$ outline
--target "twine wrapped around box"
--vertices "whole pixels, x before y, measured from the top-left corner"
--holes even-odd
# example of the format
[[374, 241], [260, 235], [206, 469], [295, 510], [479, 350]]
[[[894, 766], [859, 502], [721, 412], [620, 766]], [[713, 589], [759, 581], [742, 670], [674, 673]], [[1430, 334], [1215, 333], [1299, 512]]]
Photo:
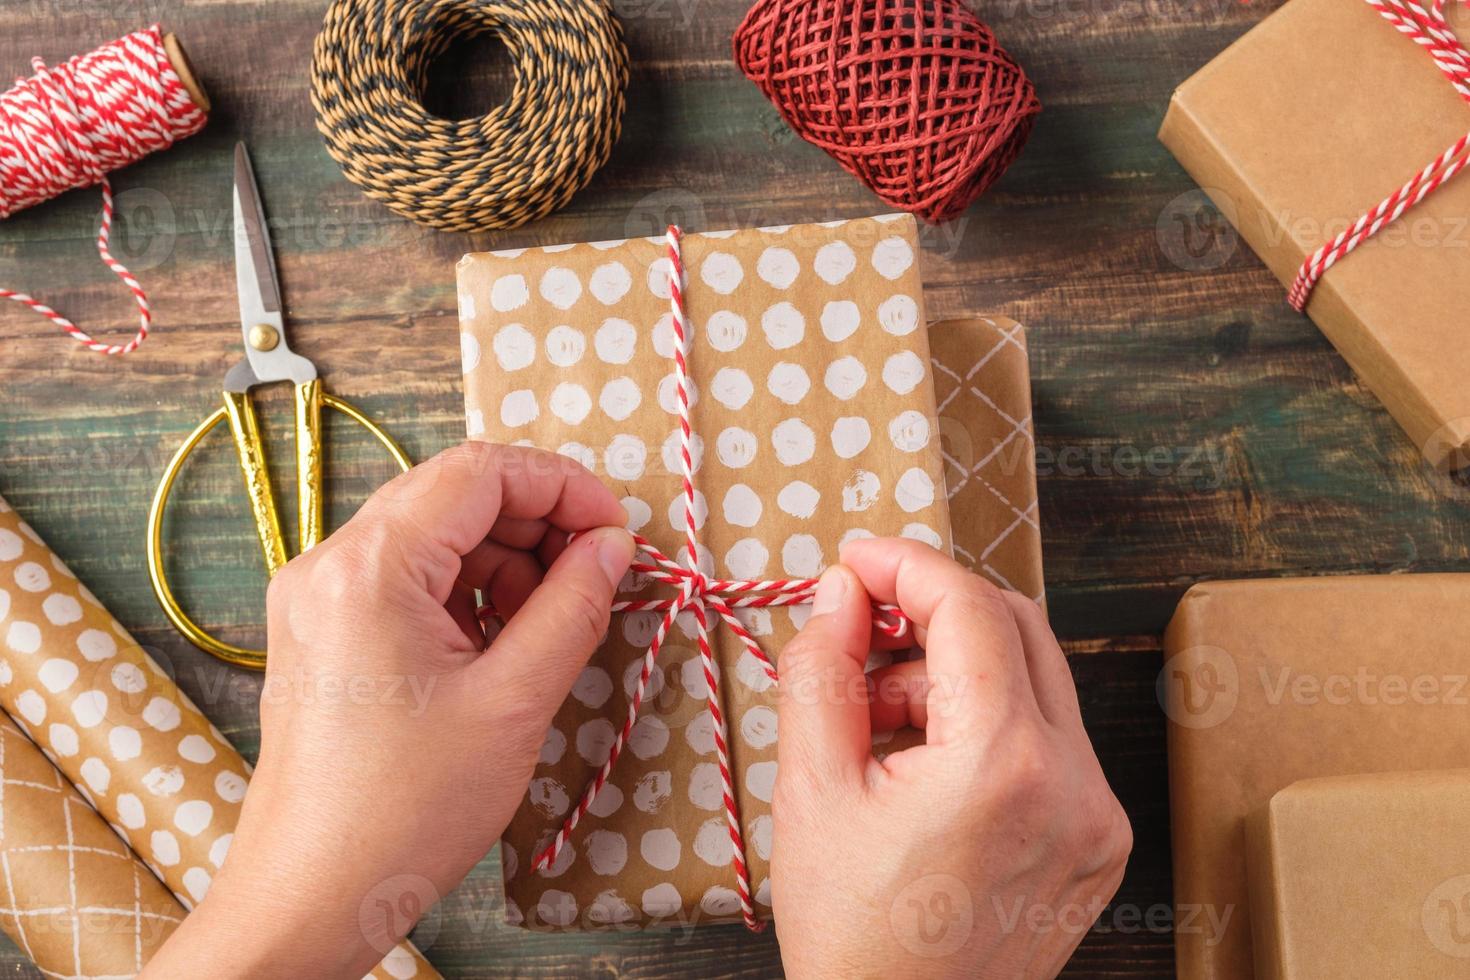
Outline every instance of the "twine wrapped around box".
[[[1470, 277], [1464, 276], [1464, 218], [1470, 211], [1470, 184], [1462, 175], [1470, 156], [1466, 121], [1470, 52], [1459, 38], [1470, 37], [1470, 4], [1400, 0], [1292, 0], [1264, 18], [1176, 89], [1159, 135], [1238, 234], [1282, 282], [1293, 304], [1305, 311], [1433, 466], [1448, 471], [1470, 464], [1470, 390], [1462, 381], [1470, 365], [1462, 340], [1463, 311], [1470, 306]], [[1227, 232], [1209, 255], [1199, 255], [1190, 236], [1192, 197], [1172, 201], [1166, 218], [1179, 232], [1159, 239], [1179, 268], [1206, 273], [1228, 257], [1236, 238]]]
[[[1334, 265], [1470, 165], [1470, 133], [1465, 134], [1337, 236], [1305, 259], [1290, 289], [1289, 302], [1299, 312], [1304, 312], [1319, 280]], [[1446, 14], [1446, 0], [1434, 0], [1428, 9], [1411, 0], [1366, 0], [1396, 30], [1424, 49], [1460, 97], [1470, 103], [1470, 49], [1459, 39]]]
[[[621, 495], [633, 529], [662, 554], [681, 556], [673, 568], [649, 560], [624, 583], [610, 633], [552, 722], [528, 795], [501, 841], [510, 919], [543, 929], [678, 922], [759, 921], [769, 918], [770, 797], [776, 770], [775, 657], [806, 617], [800, 596], [851, 536], [905, 534], [948, 549], [949, 532], [913, 218], [902, 216], [683, 236], [685, 349], [672, 310], [671, 261], [663, 239], [638, 239], [471, 255], [458, 267], [468, 427], [472, 437], [545, 446], [582, 461]], [[706, 599], [733, 585], [772, 585], [757, 605], [728, 601], [730, 615], [702, 631], [693, 607], [667, 620], [670, 586], [650, 580], [651, 567], [677, 579], [675, 603], [702, 586]], [[575, 811], [580, 795], [607, 765], [617, 744], [618, 759], [593, 798]], [[733, 618], [755, 642], [759, 655], [729, 624]], [[566, 831], [550, 862], [535, 861]], [[691, 353], [681, 384], [678, 353]], [[617, 729], [636, 699], [636, 720]], [[690, 517], [698, 537], [690, 559]]]
[[[713, 579], [700, 568], [688, 373], [691, 333], [684, 307], [684, 275], [680, 230], [672, 225], [668, 230], [668, 281], [678, 417], [680, 476], [683, 490], [684, 564], [673, 561], [641, 534], [636, 540], [643, 559], [635, 561], [631, 571], [658, 583], [678, 587], [677, 598], [615, 600], [612, 612], [657, 611], [663, 614], [644, 657], [623, 725], [610, 748], [608, 756], [551, 842], [535, 859], [531, 870], [544, 871], [553, 865], [580, 821], [595, 804], [634, 729], [663, 641], [681, 613], [692, 612], [697, 626], [697, 641], [721, 783], [721, 801], [728, 818], [732, 865], [742, 917], [752, 931], [763, 927], [755, 915], [739, 812], [731, 779], [726, 723], [720, 703], [718, 673], [709, 639], [711, 611], [744, 645], [745, 653], [758, 662], [772, 684], [778, 683], [778, 670], [737, 616], [734, 610], [804, 605], [812, 601], [817, 583], [814, 578]], [[897, 638], [908, 634], [910, 623], [896, 606], [875, 605], [874, 628]]]

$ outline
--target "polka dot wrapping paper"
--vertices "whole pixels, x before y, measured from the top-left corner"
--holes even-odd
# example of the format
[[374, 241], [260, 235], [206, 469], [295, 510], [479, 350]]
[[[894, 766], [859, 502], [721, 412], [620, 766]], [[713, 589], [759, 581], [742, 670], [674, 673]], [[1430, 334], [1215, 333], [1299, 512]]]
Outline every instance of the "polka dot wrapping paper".
[[46, 976], [95, 979], [135, 975], [183, 919], [186, 910], [138, 859], [34, 744], [7, 717], [0, 715], [0, 883], [0, 927]]
[[[228, 852], [247, 787], [249, 765], [168, 676], [5, 501], [0, 498], [0, 706], [185, 908], [193, 908], [205, 895]], [[438, 977], [436, 971], [406, 943], [394, 949], [372, 975], [379, 978]]]
[[[842, 540], [864, 535], [907, 535], [948, 550], [950, 536], [913, 217], [905, 216], [683, 236], [698, 536], [705, 574], [742, 579], [815, 576], [834, 559]], [[741, 921], [714, 736], [691, 615], [680, 617], [660, 653], [639, 720], [603, 791], [549, 868], [533, 872], [531, 862], [561, 826], [611, 749], [661, 613], [621, 612], [549, 730], [528, 796], [501, 841], [509, 920], [540, 929]], [[667, 555], [682, 555], [684, 517], [666, 247], [660, 237], [467, 255], [458, 268], [468, 430], [471, 437], [544, 446], [577, 459], [607, 481], [627, 506], [631, 525]], [[776, 691], [758, 662], [728, 630], [719, 624], [710, 629], [756, 916], [769, 919], [770, 798], [776, 770]], [[806, 606], [744, 610], [737, 615], [773, 659], [805, 619]], [[625, 598], [667, 598], [672, 589], [631, 575], [622, 591]]]

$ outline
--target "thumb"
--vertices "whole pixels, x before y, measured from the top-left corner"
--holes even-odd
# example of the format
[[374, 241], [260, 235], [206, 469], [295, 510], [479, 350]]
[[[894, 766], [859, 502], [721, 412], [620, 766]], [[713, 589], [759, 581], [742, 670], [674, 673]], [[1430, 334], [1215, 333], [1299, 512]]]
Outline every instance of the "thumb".
[[539, 584], [503, 628], [487, 652], [470, 668], [483, 673], [490, 688], [520, 703], [537, 708], [548, 724], [607, 631], [615, 591], [633, 559], [635, 544], [630, 534], [622, 528], [604, 527], [577, 537], [552, 564]]
[[871, 751], [871, 728], [867, 682], [864, 672], [871, 637], [871, 608], [869, 598], [857, 575], [841, 564], [829, 568], [820, 579], [807, 623], [780, 654], [778, 772], [798, 774], [821, 781], [859, 779]]

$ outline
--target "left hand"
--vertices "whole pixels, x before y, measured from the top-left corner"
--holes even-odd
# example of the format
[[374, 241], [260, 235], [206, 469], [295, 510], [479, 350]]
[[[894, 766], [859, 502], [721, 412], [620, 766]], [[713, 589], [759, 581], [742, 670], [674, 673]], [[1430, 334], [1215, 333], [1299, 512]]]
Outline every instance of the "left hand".
[[[608, 488], [575, 462], [542, 451], [469, 443], [449, 450], [382, 487], [351, 521], [312, 551], [291, 561], [272, 581], [268, 595], [268, 663], [261, 703], [261, 752], [228, 859], [206, 899], [148, 966], [146, 976], [260, 977], [267, 976], [362, 977], [415, 923], [397, 910], [427, 907], [455, 886], [496, 842], [523, 798], [550, 720], [608, 627], [610, 601], [635, 552], [622, 508]], [[474, 587], [486, 593], [508, 623], [489, 649], [474, 610]]]

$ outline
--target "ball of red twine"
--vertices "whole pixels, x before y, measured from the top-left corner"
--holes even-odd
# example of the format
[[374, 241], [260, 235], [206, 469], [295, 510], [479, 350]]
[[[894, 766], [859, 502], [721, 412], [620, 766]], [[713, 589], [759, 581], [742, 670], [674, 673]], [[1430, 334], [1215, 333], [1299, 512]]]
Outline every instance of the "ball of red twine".
[[199, 131], [207, 122], [207, 100], [181, 76], [170, 55], [170, 41], [156, 24], [49, 68], [38, 58], [33, 60], [33, 75], [0, 94], [0, 219], [71, 190], [101, 184], [102, 212], [96, 244], [100, 258], [133, 295], [140, 319], [135, 336], [121, 344], [97, 340], [47, 304], [22, 291], [0, 286], [0, 298], [19, 302], [56, 324], [89, 350], [106, 355], [131, 354], [147, 337], [153, 320], [146, 290], [108, 249], [114, 207], [108, 175]]
[[958, 0], [759, 0], [749, 11], [733, 37], [735, 61], [801, 137], [824, 150], [886, 202], [933, 223], [959, 215], [1007, 170], [1030, 135], [1040, 104], [1024, 71], [999, 45], [990, 29]]

